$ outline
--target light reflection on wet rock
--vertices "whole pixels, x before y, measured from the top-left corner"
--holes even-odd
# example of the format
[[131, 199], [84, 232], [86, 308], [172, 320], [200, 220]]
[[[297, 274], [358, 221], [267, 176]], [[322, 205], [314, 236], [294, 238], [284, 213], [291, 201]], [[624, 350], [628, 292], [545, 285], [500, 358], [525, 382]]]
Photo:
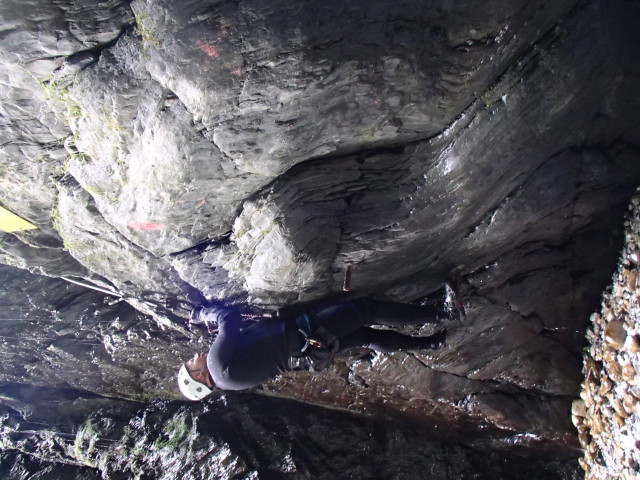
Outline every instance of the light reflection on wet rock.
[[[89, 396], [73, 398], [72, 393], [49, 389], [49, 400], [41, 399], [43, 390], [4, 386], [0, 391], [10, 405], [0, 407], [0, 438], [5, 452], [0, 457], [0, 474], [13, 480], [26, 480], [36, 464], [52, 478], [64, 472], [66, 478], [75, 480], [100, 478], [112, 480], [143, 478], [163, 480], [248, 479], [258, 480], [281, 479], [301, 480], [310, 479], [328, 480], [345, 479], [452, 480], [462, 478], [479, 478], [533, 480], [577, 480], [576, 470], [564, 461], [557, 459], [524, 457], [443, 440], [409, 424], [392, 421], [379, 421], [293, 402], [250, 395], [231, 395], [205, 403], [159, 402], [148, 405]], [[24, 399], [37, 408], [48, 404], [46, 409], [33, 408], [28, 415], [18, 409]], [[49, 426], [46, 430], [39, 427], [42, 422]], [[512, 444], [517, 447], [519, 440], [514, 438]]]

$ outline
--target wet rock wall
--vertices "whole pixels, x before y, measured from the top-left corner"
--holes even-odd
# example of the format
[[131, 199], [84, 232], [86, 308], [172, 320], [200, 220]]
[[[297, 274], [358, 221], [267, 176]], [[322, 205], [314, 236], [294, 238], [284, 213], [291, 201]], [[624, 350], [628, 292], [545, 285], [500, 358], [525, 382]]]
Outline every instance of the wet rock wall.
[[[386, 478], [403, 479], [506, 478], [567, 480], [579, 478], [572, 467], [557, 460], [526, 459], [509, 454], [490, 453], [466, 446], [434, 439], [420, 429], [391, 422], [383, 423], [289, 401], [234, 394], [206, 404], [192, 404], [159, 402], [143, 407], [133, 402], [111, 401], [88, 395], [75, 397], [68, 391], [46, 390], [47, 401], [42, 402], [42, 390], [14, 385], [2, 389], [3, 397], [12, 399], [3, 405], [0, 441], [5, 451], [0, 457], [0, 471], [4, 478], [27, 479], [37, 464], [39, 478], [66, 478], [81, 479], [108, 478], [201, 479], [205, 478], [236, 479], [285, 479]], [[30, 410], [23, 410], [25, 400]]]
[[35, 275], [12, 267], [0, 266], [0, 277], [3, 286], [10, 295], [4, 295], [0, 300], [0, 349], [3, 360], [2, 383], [23, 383], [43, 387], [75, 389], [109, 397], [143, 400], [165, 395], [175, 389], [175, 373], [169, 364], [179, 362], [180, 356], [188, 353], [193, 345], [188, 336], [176, 330], [171, 330], [142, 315], [125, 301], [57, 279]]
[[[347, 266], [352, 268], [352, 292], [403, 301], [439, 302], [443, 278], [453, 267], [461, 267], [469, 319], [464, 325], [449, 323], [449, 346], [433, 355], [409, 352], [385, 356], [353, 351], [322, 375], [291, 374], [259, 390], [311, 403], [431, 424], [438, 416], [480, 429], [493, 428], [499, 441], [578, 445], [567, 413], [580, 383], [580, 354], [586, 322], [616, 262], [622, 213], [639, 180], [637, 103], [638, 53], [635, 3], [601, 1], [444, 3], [426, 7], [423, 2], [351, 3], [194, 1], [179, 5], [166, 1], [32, 2], [3, 2], [0, 13], [4, 28], [0, 43], [2, 205], [38, 226], [34, 231], [1, 234], [3, 264], [95, 285], [128, 302], [105, 306], [102, 294], [90, 294], [60, 282], [25, 280], [13, 272], [3, 276], [47, 293], [25, 293], [32, 306], [15, 306], [17, 319], [33, 306], [47, 321], [3, 323], [4, 333], [27, 343], [3, 342], [3, 349], [14, 359], [2, 382], [70, 386], [112, 397], [132, 399], [177, 398], [173, 376], [178, 359], [206, 346], [206, 339], [184, 327], [185, 310], [172, 308], [165, 300], [194, 294], [273, 307], [339, 292]], [[92, 376], [76, 375], [88, 359]], [[406, 332], [424, 336], [432, 332], [425, 327]], [[42, 362], [44, 369], [24, 367]]]

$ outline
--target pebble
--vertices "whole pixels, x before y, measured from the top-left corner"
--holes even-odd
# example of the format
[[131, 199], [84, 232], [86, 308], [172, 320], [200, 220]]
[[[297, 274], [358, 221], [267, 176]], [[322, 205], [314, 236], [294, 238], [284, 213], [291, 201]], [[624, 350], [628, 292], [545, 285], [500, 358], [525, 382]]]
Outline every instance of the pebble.
[[640, 276], [637, 269], [640, 264], [639, 236], [640, 230], [640, 188], [631, 202], [629, 216], [625, 223], [626, 244], [622, 252], [617, 273], [613, 275], [612, 287], [603, 294], [600, 311], [592, 313], [586, 335], [589, 344], [584, 353], [584, 370], [585, 377], [579, 399], [574, 400], [571, 407], [571, 418], [578, 432], [578, 439], [583, 449], [583, 457], [579, 459], [580, 466], [585, 473], [585, 480], [640, 479], [640, 376], [637, 371], [640, 367]]
[[632, 292], [635, 292], [636, 288], [636, 284], [637, 278], [636, 270], [631, 270], [633, 271], [630, 271], [627, 277], [627, 289]]
[[636, 404], [637, 404], [637, 398], [630, 394], [625, 394], [623, 401], [623, 407], [628, 414], [630, 415], [634, 412]]
[[573, 415], [572, 416], [572, 422], [573, 424], [578, 430], [580, 432], [582, 431], [581, 427], [583, 427], [584, 423], [584, 417]]
[[608, 377], [604, 376], [603, 376], [601, 380], [601, 383], [599, 391], [600, 394], [603, 395], [607, 393], [611, 390], [612, 386], [612, 383]]
[[586, 414], [586, 408], [585, 404], [583, 400], [574, 400], [572, 403], [572, 409], [571, 407], [572, 414], [580, 417], [584, 417]]
[[578, 436], [579, 441], [583, 448], [587, 448], [586, 447], [590, 442], [590, 436], [588, 433], [584, 432], [580, 432]]
[[619, 320], [615, 320], [607, 324], [605, 328], [605, 339], [607, 343], [617, 350], [621, 349], [625, 342], [626, 338], [626, 333], [623, 322]]
[[613, 420], [616, 426], [621, 427], [624, 425], [625, 421], [625, 419], [621, 416], [616, 413], [613, 417]]
[[618, 383], [622, 381], [623, 380], [622, 373], [622, 368], [618, 361], [614, 360], [608, 363], [608, 368], [610, 377], [614, 382]]
[[622, 401], [616, 398], [613, 398], [611, 402], [612, 405], [614, 410], [615, 410], [616, 414], [623, 418], [627, 418], [629, 416], [625, 409], [624, 408]]
[[636, 375], [636, 374], [635, 370], [633, 366], [629, 364], [622, 366], [622, 376], [625, 381], [633, 381]]

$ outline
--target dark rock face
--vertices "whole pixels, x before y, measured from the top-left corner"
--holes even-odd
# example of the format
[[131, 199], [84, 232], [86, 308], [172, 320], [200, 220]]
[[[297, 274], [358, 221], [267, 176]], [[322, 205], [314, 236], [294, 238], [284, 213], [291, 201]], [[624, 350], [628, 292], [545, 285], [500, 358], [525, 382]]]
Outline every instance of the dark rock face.
[[[183, 298], [195, 289], [205, 297], [248, 301], [269, 308], [339, 292], [347, 266], [352, 268], [352, 292], [405, 301], [438, 301], [445, 274], [460, 265], [469, 317], [464, 325], [449, 324], [449, 346], [431, 355], [413, 352], [382, 355], [355, 352], [321, 374], [290, 374], [258, 390], [322, 405], [430, 424], [440, 416], [452, 430], [491, 427], [500, 441], [539, 445], [576, 441], [569, 420], [569, 403], [578, 390], [583, 329], [616, 262], [622, 213], [640, 178], [638, 155], [638, 7], [637, 3], [496, 1], [474, 2], [364, 2], [157, 1], [31, 2], [4, 2], [0, 8], [3, 141], [0, 150], [2, 205], [38, 226], [37, 230], [1, 234], [2, 263], [50, 276], [89, 282], [126, 300], [136, 311], [123, 303], [105, 305], [103, 296], [45, 277], [35, 280], [3, 268], [7, 296], [1, 300], [12, 321], [2, 321], [4, 338], [2, 352], [13, 359], [0, 381], [73, 388], [124, 399], [175, 398], [174, 367], [193, 349], [206, 349], [206, 340], [181, 326], [185, 311], [166, 306], [165, 298]], [[78, 375], [83, 365], [90, 365], [91, 376]], [[410, 333], [428, 335], [428, 326]]]
[[4, 357], [3, 382], [28, 382], [34, 385], [77, 389], [109, 397], [123, 397], [139, 400], [164, 396], [167, 389], [173, 389], [175, 372], [168, 366], [190, 352], [186, 336], [175, 330], [168, 330], [142, 315], [123, 301], [113, 304], [112, 300], [103, 294], [56, 279], [33, 275], [3, 265], [0, 269], [0, 278], [6, 291], [11, 293], [0, 300], [1, 317], [0, 348]]
[[[77, 475], [64, 478], [88, 479], [93, 478], [119, 478], [191, 479], [214, 478], [333, 479], [338, 478], [451, 479], [455, 478], [579, 479], [572, 467], [559, 461], [534, 461], [496, 453], [487, 453], [461, 445], [444, 443], [413, 427], [394, 423], [379, 424], [373, 421], [293, 402], [235, 394], [207, 404], [188, 404], [158, 402], [143, 409], [139, 404], [88, 397], [73, 398], [68, 392], [47, 391], [48, 401], [42, 402], [43, 393], [37, 389], [13, 386], [2, 389], [3, 397], [11, 397], [11, 404], [2, 407], [1, 438], [4, 446], [19, 452], [27, 452], [36, 460], [14, 459], [10, 468], [0, 465], [3, 478], [22, 479], [38, 459], [58, 460], [38, 478], [58, 478], [55, 474], [69, 474], [72, 466], [77, 466]], [[50, 425], [49, 432], [38, 432], [40, 422]], [[32, 409], [27, 414], [19, 409], [26, 400]]]

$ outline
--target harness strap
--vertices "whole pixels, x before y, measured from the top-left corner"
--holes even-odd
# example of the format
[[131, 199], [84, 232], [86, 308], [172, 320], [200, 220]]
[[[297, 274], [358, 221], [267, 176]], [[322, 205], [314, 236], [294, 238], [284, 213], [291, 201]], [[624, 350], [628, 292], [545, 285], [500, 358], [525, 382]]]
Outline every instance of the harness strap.
[[294, 318], [292, 325], [292, 331], [299, 333], [304, 340], [304, 345], [297, 350], [291, 353], [290, 361], [292, 369], [303, 369], [311, 371], [319, 371], [328, 367], [332, 362], [334, 356], [339, 348], [338, 338], [325, 328], [317, 326], [317, 320], [313, 312], [307, 314], [303, 313]]
[[302, 353], [306, 353], [307, 350], [311, 347], [319, 348], [323, 348], [324, 346], [321, 341], [317, 340], [319, 339], [312, 338], [308, 336], [307, 332], [302, 329], [299, 329], [299, 332], [301, 332], [305, 340], [305, 344], [303, 346], [300, 350]]
[[308, 314], [303, 314], [295, 318], [295, 322], [298, 327], [298, 331], [304, 336], [305, 343], [300, 350], [302, 353], [306, 353], [310, 347], [331, 350], [337, 345], [337, 337], [323, 327], [312, 328], [312, 321]]

